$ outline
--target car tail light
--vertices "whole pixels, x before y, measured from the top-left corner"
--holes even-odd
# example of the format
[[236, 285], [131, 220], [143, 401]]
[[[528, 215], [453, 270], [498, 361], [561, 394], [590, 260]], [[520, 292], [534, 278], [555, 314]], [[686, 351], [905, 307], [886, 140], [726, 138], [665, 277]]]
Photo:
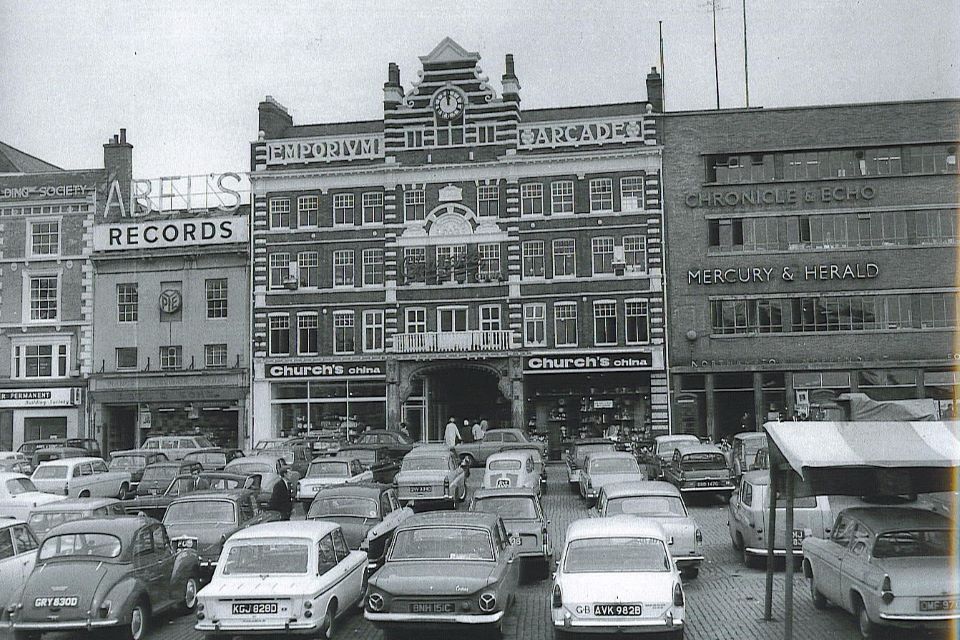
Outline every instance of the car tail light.
[[680, 584], [678, 583], [674, 585], [673, 596], [673, 605], [679, 607], [684, 605], [684, 595]]
[[560, 585], [556, 584], [552, 592], [551, 601], [551, 608], [560, 608], [562, 605], [562, 593]]
[[881, 593], [881, 600], [886, 604], [890, 604], [893, 600], [895, 596], [892, 591], [891, 581], [889, 576], [885, 575], [880, 589]]
[[450, 484], [449, 479], [445, 479], [443, 487], [444, 487], [444, 492], [449, 492], [450, 486]]
[[695, 539], [697, 544], [703, 544], [703, 537], [701, 529], [697, 529], [695, 533]]
[[313, 606], [311, 601], [310, 600], [306, 600], [303, 605], [305, 609], [311, 609], [312, 607]]
[[479, 607], [481, 611], [488, 612], [493, 611], [496, 607], [497, 602], [495, 594], [492, 592], [483, 592], [479, 598]]

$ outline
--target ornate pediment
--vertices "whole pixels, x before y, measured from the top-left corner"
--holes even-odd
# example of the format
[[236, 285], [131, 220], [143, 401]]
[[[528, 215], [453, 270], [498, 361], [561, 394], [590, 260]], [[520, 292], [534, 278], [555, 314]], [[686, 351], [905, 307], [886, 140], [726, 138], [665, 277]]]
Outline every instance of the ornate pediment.
[[462, 188], [456, 186], [451, 184], [439, 190], [439, 202], [462, 202]]
[[449, 212], [438, 216], [429, 229], [429, 235], [433, 237], [438, 236], [465, 236], [472, 235], [474, 230], [472, 223], [459, 213], [453, 212]]
[[422, 64], [426, 64], [447, 63], [451, 62], [470, 61], [476, 62], [480, 60], [480, 56], [478, 52], [469, 52], [449, 37], [445, 37], [430, 53], [419, 58]]

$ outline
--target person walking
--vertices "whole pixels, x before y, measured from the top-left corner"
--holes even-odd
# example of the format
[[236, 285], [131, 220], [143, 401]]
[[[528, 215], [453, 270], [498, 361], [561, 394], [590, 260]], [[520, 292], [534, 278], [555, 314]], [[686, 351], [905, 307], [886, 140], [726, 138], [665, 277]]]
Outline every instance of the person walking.
[[449, 419], [444, 432], [444, 441], [448, 447], [455, 447], [458, 443], [462, 442], [462, 438], [458, 429], [455, 418], [451, 416]]
[[484, 431], [481, 425], [479, 420], [474, 422], [472, 429], [472, 434], [474, 442], [478, 442], [483, 439]]

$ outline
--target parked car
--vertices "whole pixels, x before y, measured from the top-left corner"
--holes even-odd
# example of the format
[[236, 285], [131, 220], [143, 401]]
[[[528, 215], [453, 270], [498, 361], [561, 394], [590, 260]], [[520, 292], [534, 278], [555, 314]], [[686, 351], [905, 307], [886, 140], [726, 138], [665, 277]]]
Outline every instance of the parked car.
[[538, 577], [543, 578], [549, 575], [553, 557], [553, 542], [548, 531], [549, 520], [547, 520], [538, 493], [529, 487], [514, 487], [510, 488], [480, 489], [476, 491], [469, 507], [469, 511], [497, 514], [503, 520], [511, 544], [515, 547], [518, 557], [526, 563], [535, 565]]
[[670, 464], [664, 468], [664, 480], [673, 484], [682, 492], [699, 492], [716, 493], [728, 498], [735, 489], [735, 483], [723, 453], [715, 445], [697, 444], [679, 444], [675, 450]]
[[136, 492], [146, 467], [157, 462], [164, 462], [168, 460], [164, 453], [139, 450], [113, 451], [110, 455], [109, 469], [113, 471], [125, 471], [131, 475], [130, 490]]
[[[0, 523], [0, 585], [3, 585], [4, 593], [15, 592], [21, 588], [34, 567], [38, 542], [35, 535], [25, 521], [14, 519], [2, 519]], [[0, 601], [0, 605], [9, 604]]]
[[361, 433], [357, 440], [357, 444], [369, 445], [373, 444], [385, 446], [393, 457], [399, 460], [416, 446], [416, 442], [409, 436], [395, 430], [379, 429], [375, 429]]
[[769, 469], [769, 456], [767, 447], [764, 447], [756, 452], [752, 463], [748, 469], [749, 471]]
[[172, 460], [164, 462], [154, 462], [145, 467], [135, 493], [138, 498], [147, 496], [163, 494], [172, 481], [178, 476], [196, 474], [202, 471], [202, 467], [198, 461]]
[[362, 465], [373, 473], [373, 482], [391, 484], [400, 468], [400, 461], [391, 454], [389, 448], [383, 445], [371, 444], [342, 445], [335, 454], [335, 458], [348, 459], [358, 459]]
[[642, 480], [607, 484], [601, 489], [595, 508], [591, 510], [591, 515], [606, 517], [629, 515], [658, 523], [665, 534], [673, 558], [684, 579], [692, 579], [698, 576], [700, 567], [704, 559], [702, 530], [687, 510], [680, 491], [673, 485], [665, 482]]
[[245, 456], [242, 450], [230, 448], [212, 448], [210, 449], [201, 449], [191, 451], [184, 456], [182, 460], [200, 463], [203, 469], [207, 471], [216, 471], [223, 470], [228, 463], [234, 459]]
[[356, 459], [334, 458], [320, 458], [311, 462], [306, 474], [297, 485], [296, 499], [304, 503], [306, 510], [319, 490], [324, 487], [343, 484], [353, 484], [361, 482], [369, 482], [373, 480], [373, 473], [367, 469]]
[[684, 443], [693, 444], [700, 444], [700, 440], [694, 434], [673, 434], [654, 437], [653, 450], [643, 459], [649, 479], [662, 479], [664, 468], [669, 465], [677, 446]]
[[279, 633], [332, 637], [337, 619], [353, 610], [362, 597], [366, 553], [349, 549], [338, 524], [324, 521], [305, 521], [292, 528], [286, 523], [263, 523], [241, 530], [226, 541], [211, 582], [200, 591], [196, 629], [209, 636], [220, 635]]
[[29, 461], [20, 458], [10, 457], [8, 458], [0, 458], [0, 472], [7, 472], [20, 473], [26, 475], [30, 475], [32, 472], [32, 467]]
[[[743, 474], [737, 490], [731, 497], [728, 506], [728, 525], [733, 546], [741, 552], [744, 564], [750, 568], [754, 565], [757, 557], [767, 556], [767, 537], [770, 533], [768, 525], [769, 509], [769, 473], [765, 471], [754, 471]], [[795, 497], [794, 504], [794, 525], [790, 537], [792, 547], [799, 557], [803, 540], [808, 537], [824, 538], [830, 533], [832, 520], [830, 500], [827, 496]], [[786, 553], [785, 532], [785, 502], [782, 498], [777, 500], [776, 529], [774, 537], [774, 554], [783, 557]]]
[[31, 511], [27, 522], [38, 537], [43, 538], [49, 530], [63, 523], [86, 518], [119, 515], [126, 515], [121, 502], [114, 498], [67, 498], [35, 507]]
[[27, 475], [13, 472], [0, 472], [0, 518], [13, 518], [26, 521], [32, 509], [43, 504], [60, 501], [63, 497], [39, 491]]
[[546, 459], [545, 443], [535, 440], [531, 440], [523, 430], [517, 429], [489, 429], [480, 441], [458, 444], [455, 449], [460, 459], [467, 461], [467, 467], [484, 466], [488, 457], [492, 454], [504, 450], [505, 446], [521, 443], [531, 444], [539, 449], [542, 457]]
[[45, 492], [75, 497], [116, 497], [121, 500], [129, 494], [131, 478], [130, 473], [123, 471], [110, 471], [103, 458], [81, 457], [41, 463], [33, 472], [31, 479], [37, 488]]
[[173, 549], [163, 525], [149, 518], [115, 516], [69, 522], [50, 530], [39, 546], [35, 567], [23, 587], [13, 592], [7, 610], [15, 635], [24, 636], [49, 632], [117, 629], [122, 637], [134, 640], [142, 639], [151, 619], [173, 609], [186, 613], [195, 607], [198, 588], [198, 559], [195, 552]]
[[745, 472], [751, 470], [755, 457], [759, 450], [766, 448], [767, 438], [764, 432], [742, 432], [734, 435], [729, 449], [724, 454], [727, 460], [728, 467], [732, 470], [735, 482], [739, 481], [740, 476]]
[[526, 487], [533, 489], [539, 496], [541, 480], [539, 473], [534, 464], [535, 451], [527, 450], [510, 450], [490, 455], [487, 460], [481, 487], [486, 488]]
[[313, 458], [312, 449], [309, 444], [298, 444], [294, 445], [281, 447], [273, 447], [265, 451], [257, 452], [256, 456], [265, 456], [282, 459], [292, 478], [291, 482], [294, 483], [306, 475], [307, 470]]
[[361, 549], [367, 553], [367, 577], [378, 569], [384, 562], [386, 551], [393, 538], [397, 526], [413, 515], [412, 508], [400, 506], [395, 490], [389, 485], [370, 483], [353, 484], [320, 488], [306, 515], [307, 520], [325, 520], [339, 524], [349, 549]]
[[296, 437], [281, 437], [279, 438], [270, 438], [259, 440], [254, 447], [253, 451], [258, 452], [275, 448], [284, 448], [288, 446], [299, 444], [310, 444], [306, 438]]
[[335, 455], [342, 445], [341, 440], [337, 432], [333, 430], [320, 429], [306, 432], [303, 436], [304, 440], [311, 446], [314, 456], [318, 456]]
[[25, 454], [20, 452], [6, 451], [0, 450], [0, 461], [10, 460], [25, 461], [29, 461], [29, 456]]
[[225, 467], [224, 472], [253, 477], [259, 477], [259, 493], [257, 498], [261, 508], [266, 509], [271, 505], [271, 500], [275, 494], [279, 495], [287, 485], [283, 477], [287, 467], [282, 457], [261, 454], [254, 456], [249, 456], [233, 460]]
[[62, 446], [46, 446], [41, 448], [36, 449], [31, 456], [31, 474], [41, 463], [73, 458], [90, 457], [89, 453], [86, 449], [78, 447]]
[[198, 491], [213, 490], [226, 491], [247, 488], [254, 492], [255, 497], [259, 491], [259, 479], [237, 474], [224, 472], [195, 472], [176, 476], [168, 485], [162, 494], [141, 496], [122, 502], [125, 513], [133, 515], [142, 513], [158, 520], [163, 520], [169, 505], [177, 499], [188, 494]]
[[170, 460], [179, 460], [192, 450], [215, 448], [215, 445], [205, 436], [199, 435], [160, 435], [147, 437], [140, 448], [147, 450], [164, 452]]
[[18, 451], [31, 458], [35, 452], [41, 449], [56, 447], [66, 447], [84, 449], [86, 456], [93, 457], [103, 457], [101, 449], [98, 441], [91, 438], [51, 438], [25, 441], [18, 447]]
[[466, 496], [466, 462], [461, 463], [453, 449], [442, 444], [425, 444], [417, 447], [405, 456], [395, 480], [397, 485], [399, 500], [412, 505], [430, 503], [448, 504], [453, 507], [464, 500]]
[[562, 639], [571, 633], [670, 633], [673, 638], [682, 639], [685, 620], [685, 601], [681, 578], [671, 554], [666, 537], [658, 524], [629, 515], [609, 518], [576, 520], [567, 527], [563, 551], [557, 565], [551, 596], [551, 621], [557, 638]]
[[602, 486], [609, 483], [643, 479], [639, 465], [635, 457], [630, 452], [610, 452], [590, 453], [584, 460], [579, 480], [581, 497], [590, 503], [594, 502]]
[[805, 538], [802, 545], [804, 574], [808, 578], [813, 602], [816, 608], [824, 609], [829, 601], [857, 616], [861, 636], [866, 638], [875, 637], [885, 627], [947, 631], [959, 617], [956, 568], [951, 559], [956, 540], [955, 523], [949, 518], [925, 509], [902, 507], [855, 507], [843, 510], [837, 517], [829, 539]]
[[502, 452], [518, 450], [530, 451], [533, 455], [533, 458], [535, 470], [540, 479], [540, 489], [541, 493], [545, 491], [547, 487], [547, 467], [546, 460], [541, 449], [532, 443], [512, 443], [504, 445]]
[[197, 551], [201, 570], [205, 579], [214, 569], [225, 541], [238, 531], [257, 524], [279, 520], [277, 512], [260, 510], [253, 491], [242, 489], [216, 489], [189, 492], [172, 501], [162, 519], [175, 549], [191, 549]]
[[414, 515], [398, 527], [383, 567], [369, 578], [364, 614], [365, 618], [387, 633], [407, 629], [419, 632], [432, 627], [487, 625], [494, 635], [499, 635], [503, 618], [514, 599], [519, 579], [519, 566], [516, 549], [510, 543], [502, 518], [488, 513], [442, 511]]
[[583, 464], [584, 459], [589, 453], [612, 452], [616, 450], [616, 444], [611, 440], [596, 438], [575, 440], [573, 444], [567, 451], [565, 457], [567, 472], [568, 482], [573, 490], [579, 492], [580, 470]]

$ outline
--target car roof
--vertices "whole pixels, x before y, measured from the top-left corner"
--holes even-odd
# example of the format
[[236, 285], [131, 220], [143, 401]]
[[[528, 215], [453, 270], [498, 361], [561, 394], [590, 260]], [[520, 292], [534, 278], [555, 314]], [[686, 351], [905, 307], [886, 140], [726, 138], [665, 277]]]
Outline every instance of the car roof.
[[410, 457], [414, 458], [419, 457], [431, 457], [453, 453], [453, 448], [443, 444], [431, 443], [429, 444], [423, 444], [415, 447], [404, 457]]
[[683, 442], [687, 441], [692, 442], [699, 442], [699, 438], [692, 434], [671, 434], [667, 435], [661, 435], [654, 438], [654, 443]]
[[78, 464], [89, 463], [95, 461], [105, 462], [102, 458], [89, 456], [83, 456], [79, 457], [66, 458], [42, 462], [37, 466], [55, 466], [59, 465], [70, 466], [74, 466]]
[[479, 488], [474, 493], [474, 499], [478, 500], [499, 497], [528, 497], [537, 498], [537, 493], [532, 487], [503, 487], [499, 488]]
[[7, 517], [0, 517], [0, 529], [22, 524], [28, 524], [23, 521], [15, 518]]
[[[35, 454], [55, 452], [82, 452], [89, 455], [89, 451], [85, 448], [65, 445], [59, 446], [45, 447], [41, 449], [37, 449], [34, 453]], [[92, 457], [96, 459], [101, 459], [93, 456], [86, 455], [82, 457]]]
[[442, 510], [415, 514], [406, 519], [397, 529], [436, 525], [474, 526], [486, 528], [495, 528], [499, 516], [495, 514], [476, 512]]
[[511, 449], [491, 454], [487, 457], [487, 462], [501, 460], [523, 460], [533, 456], [532, 449], [521, 448], [523, 449]]
[[607, 498], [614, 498], [632, 496], [673, 496], [680, 497], [681, 493], [678, 488], [669, 482], [657, 481], [638, 480], [636, 481], [629, 481], [612, 483], [603, 485], [602, 491], [606, 494]]
[[508, 433], [507, 432], [525, 435], [526, 433], [523, 429], [509, 428], [492, 428], [487, 431], [488, 432]]
[[339, 448], [338, 453], [348, 452], [351, 450], [385, 450], [389, 448], [388, 445], [381, 443], [356, 443], [354, 444], [344, 445]]
[[576, 446], [588, 445], [603, 444], [608, 444], [615, 445], [616, 443], [612, 440], [605, 438], [586, 438], [580, 439], [574, 441], [573, 445]]
[[120, 503], [116, 498], [66, 498], [54, 502], [42, 504], [31, 508], [31, 513], [40, 512], [55, 512], [67, 510], [73, 510], [78, 511], [83, 510], [94, 509]]
[[252, 493], [249, 489], [237, 489], [217, 489], [194, 491], [183, 495], [175, 499], [175, 502], [200, 501], [216, 498], [234, 501]]
[[257, 524], [239, 531], [231, 535], [228, 540], [232, 541], [265, 538], [305, 538], [318, 541], [326, 535], [337, 529], [339, 525], [333, 522], [320, 519], [316, 520], [302, 520], [297, 522], [294, 528], [290, 522], [273, 522]]
[[628, 458], [632, 460], [636, 460], [635, 456], [632, 453], [624, 451], [601, 451], [599, 452], [587, 454], [586, 458], [591, 460], [604, 459]]
[[310, 462], [311, 465], [315, 463], [330, 463], [345, 464], [358, 459], [345, 456], [341, 456], [323, 456], [312, 459]]
[[873, 506], [869, 507], [851, 507], [839, 512], [855, 517], [876, 533], [914, 529], [931, 528], [951, 528], [953, 523], [947, 516], [922, 508], [897, 506]]
[[17, 478], [25, 478], [29, 480], [30, 478], [29, 476], [21, 473], [15, 472], [0, 472], [0, 482], [4, 482], [10, 479]]
[[185, 455], [190, 455], [206, 453], [225, 453], [231, 451], [235, 451], [236, 449], [225, 448], [221, 447], [204, 447], [191, 450]]
[[766, 434], [762, 432], [742, 432], [734, 435], [733, 438], [735, 440], [766, 440]]
[[146, 466], [149, 468], [160, 468], [169, 467], [180, 468], [184, 466], [191, 466], [198, 463], [193, 461], [175, 460], [165, 460], [152, 463]]
[[130, 449], [128, 450], [118, 450], [110, 452], [111, 458], [115, 457], [132, 456], [144, 456], [157, 455], [161, 452], [155, 450], [143, 449]]
[[[274, 453], [262, 452], [251, 456], [247, 456], [236, 458], [228, 463], [228, 466], [238, 464], [242, 462], [247, 462], [269, 460], [273, 460], [274, 462], [282, 460], [285, 462], [282, 456]], [[279, 449], [271, 449], [268, 451], [272, 452]]]
[[753, 485], [769, 485], [770, 479], [769, 470], [755, 470], [746, 472], [742, 476], [743, 480]]
[[682, 444], [677, 447], [677, 451], [682, 455], [697, 453], [709, 453], [720, 454], [722, 453], [716, 445], [710, 444], [695, 444], [692, 443], [688, 444]]
[[619, 515], [614, 517], [580, 519], [573, 522], [568, 526], [566, 533], [566, 542], [576, 539], [599, 537], [603, 538], [624, 536], [635, 537], [653, 537], [665, 542], [665, 537], [662, 527], [654, 521], [630, 515]]
[[360, 435], [361, 437], [365, 435], [376, 434], [381, 434], [388, 433], [386, 434], [396, 435], [401, 432], [393, 430], [385, 429], [372, 429], [362, 432]]
[[114, 535], [122, 538], [131, 536], [143, 526], [149, 523], [157, 523], [159, 522], [149, 517], [128, 515], [126, 516], [119, 515], [88, 518], [67, 522], [56, 526], [47, 533], [47, 538], [54, 534], [89, 533], [100, 533]]
[[370, 497], [378, 499], [382, 492], [389, 489], [390, 485], [375, 483], [357, 483], [346, 485], [336, 485], [323, 488], [319, 490], [315, 496], [361, 497]]

